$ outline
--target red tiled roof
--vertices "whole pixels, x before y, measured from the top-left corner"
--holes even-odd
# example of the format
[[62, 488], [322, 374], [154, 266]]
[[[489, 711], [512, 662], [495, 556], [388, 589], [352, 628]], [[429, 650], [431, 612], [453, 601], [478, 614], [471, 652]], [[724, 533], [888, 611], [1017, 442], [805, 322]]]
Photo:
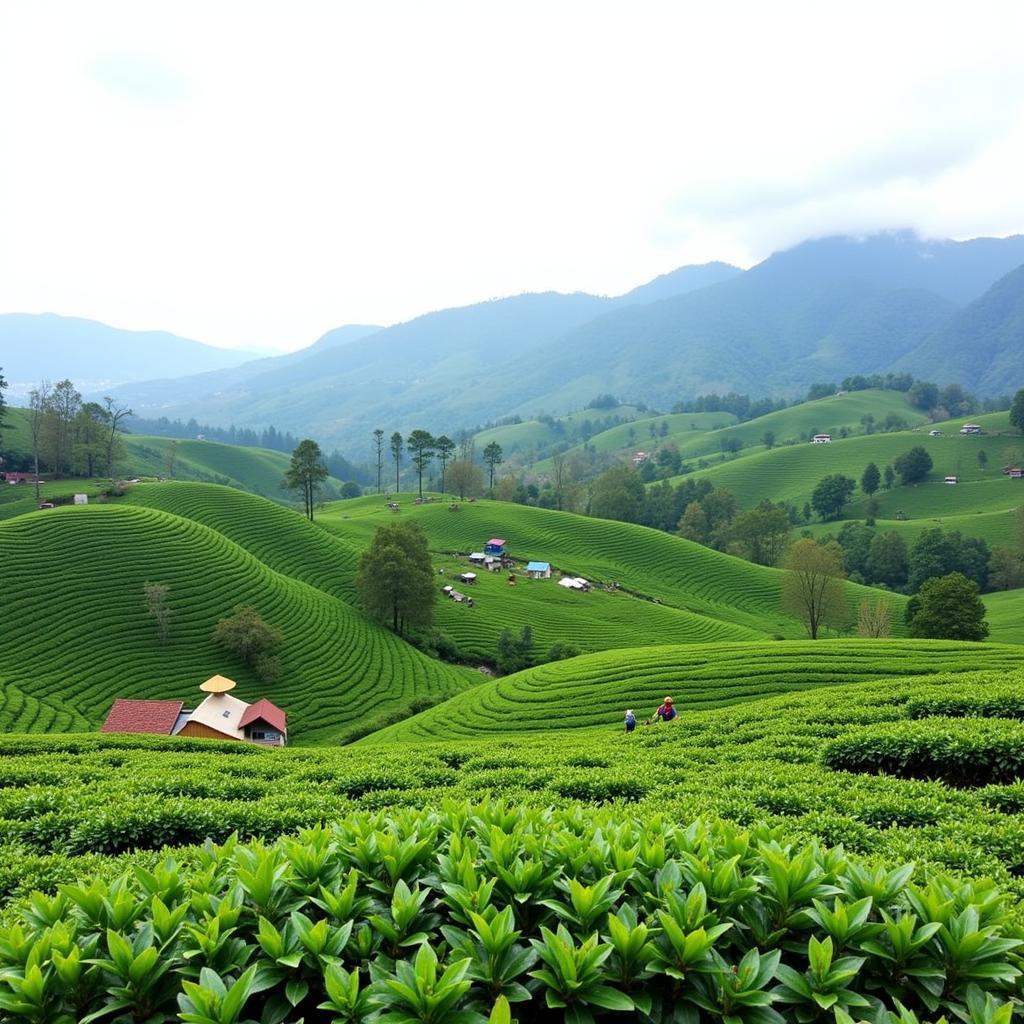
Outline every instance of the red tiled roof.
[[242, 715], [239, 725], [241, 729], [257, 720], [262, 720], [280, 732], [287, 734], [286, 713], [267, 699], [263, 698], [249, 706]]
[[101, 728], [101, 732], [140, 733], [151, 733], [169, 735], [183, 706], [183, 701], [165, 700], [141, 700], [116, 698]]
[[487, 542], [488, 546], [502, 546], [505, 544], [505, 540], [501, 538], [492, 538]]

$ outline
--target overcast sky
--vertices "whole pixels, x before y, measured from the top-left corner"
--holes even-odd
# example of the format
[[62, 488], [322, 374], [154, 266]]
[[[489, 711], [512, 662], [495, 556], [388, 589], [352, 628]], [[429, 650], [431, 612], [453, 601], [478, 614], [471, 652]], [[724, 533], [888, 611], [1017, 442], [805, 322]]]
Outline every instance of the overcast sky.
[[429, 310], [533, 290], [620, 292], [678, 265], [722, 259], [746, 266], [808, 236], [911, 226], [929, 236], [961, 238], [1024, 232], [1024, 2], [749, 3], [539, 2], [305, 2], [2, 0], [0, 4], [0, 312], [57, 312], [139, 329], [163, 329], [218, 345], [297, 348], [340, 323], [393, 323]]

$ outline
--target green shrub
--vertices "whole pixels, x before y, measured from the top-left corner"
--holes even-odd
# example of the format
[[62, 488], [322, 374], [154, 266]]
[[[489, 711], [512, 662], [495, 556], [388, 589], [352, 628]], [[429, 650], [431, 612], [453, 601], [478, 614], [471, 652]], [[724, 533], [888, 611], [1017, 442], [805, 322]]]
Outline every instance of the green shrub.
[[1006, 783], [1024, 777], [1024, 725], [996, 720], [974, 721], [939, 718], [878, 725], [836, 740], [825, 750], [824, 763], [832, 769], [856, 772], [881, 773], [916, 779], [939, 780], [958, 787], [984, 786], [994, 783]]
[[[1020, 945], [1003, 899], [990, 883], [960, 884], [938, 876], [915, 886], [912, 865], [877, 866], [761, 826], [745, 833], [733, 825], [573, 805], [559, 810], [449, 801], [441, 808], [359, 812], [275, 843], [206, 845], [182, 861], [152, 859], [132, 872], [64, 886], [56, 897], [37, 893], [14, 909], [0, 932], [0, 1012], [5, 1020], [169, 1019], [176, 1014], [199, 1021], [323, 1019], [362, 1021], [388, 1019], [470, 1022], [509, 1019], [508, 1002], [531, 1020], [542, 1002], [555, 1011], [550, 1019], [590, 1021], [607, 1009], [624, 1021], [724, 1020], [797, 1022], [822, 1019], [821, 1002], [879, 1021], [899, 1010], [899, 1021], [933, 1020], [940, 1009], [963, 1019], [1008, 1022], [1008, 998], [1021, 974], [1012, 959]], [[60, 879], [68, 864], [37, 862], [38, 876]]]

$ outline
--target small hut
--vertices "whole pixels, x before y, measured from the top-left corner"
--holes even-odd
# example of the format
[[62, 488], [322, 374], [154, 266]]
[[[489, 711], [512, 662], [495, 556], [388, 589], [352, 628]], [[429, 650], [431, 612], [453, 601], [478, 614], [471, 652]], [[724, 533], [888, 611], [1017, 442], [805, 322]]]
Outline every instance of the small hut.
[[530, 579], [546, 579], [551, 577], [551, 568], [550, 563], [542, 561], [529, 561], [526, 567], [526, 573]]

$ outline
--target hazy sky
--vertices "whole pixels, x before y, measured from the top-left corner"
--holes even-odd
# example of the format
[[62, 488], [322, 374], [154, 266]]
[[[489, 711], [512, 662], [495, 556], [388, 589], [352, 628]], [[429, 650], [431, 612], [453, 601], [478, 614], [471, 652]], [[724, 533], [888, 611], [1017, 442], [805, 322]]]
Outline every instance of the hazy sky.
[[809, 235], [909, 226], [935, 237], [1024, 232], [1024, 2], [833, 3], [535, 2], [306, 2], [0, 0], [0, 312], [60, 312], [133, 328], [160, 328], [219, 345], [296, 348], [340, 323], [392, 323], [433, 309], [531, 290], [619, 292], [684, 263], [723, 259], [746, 266]]

